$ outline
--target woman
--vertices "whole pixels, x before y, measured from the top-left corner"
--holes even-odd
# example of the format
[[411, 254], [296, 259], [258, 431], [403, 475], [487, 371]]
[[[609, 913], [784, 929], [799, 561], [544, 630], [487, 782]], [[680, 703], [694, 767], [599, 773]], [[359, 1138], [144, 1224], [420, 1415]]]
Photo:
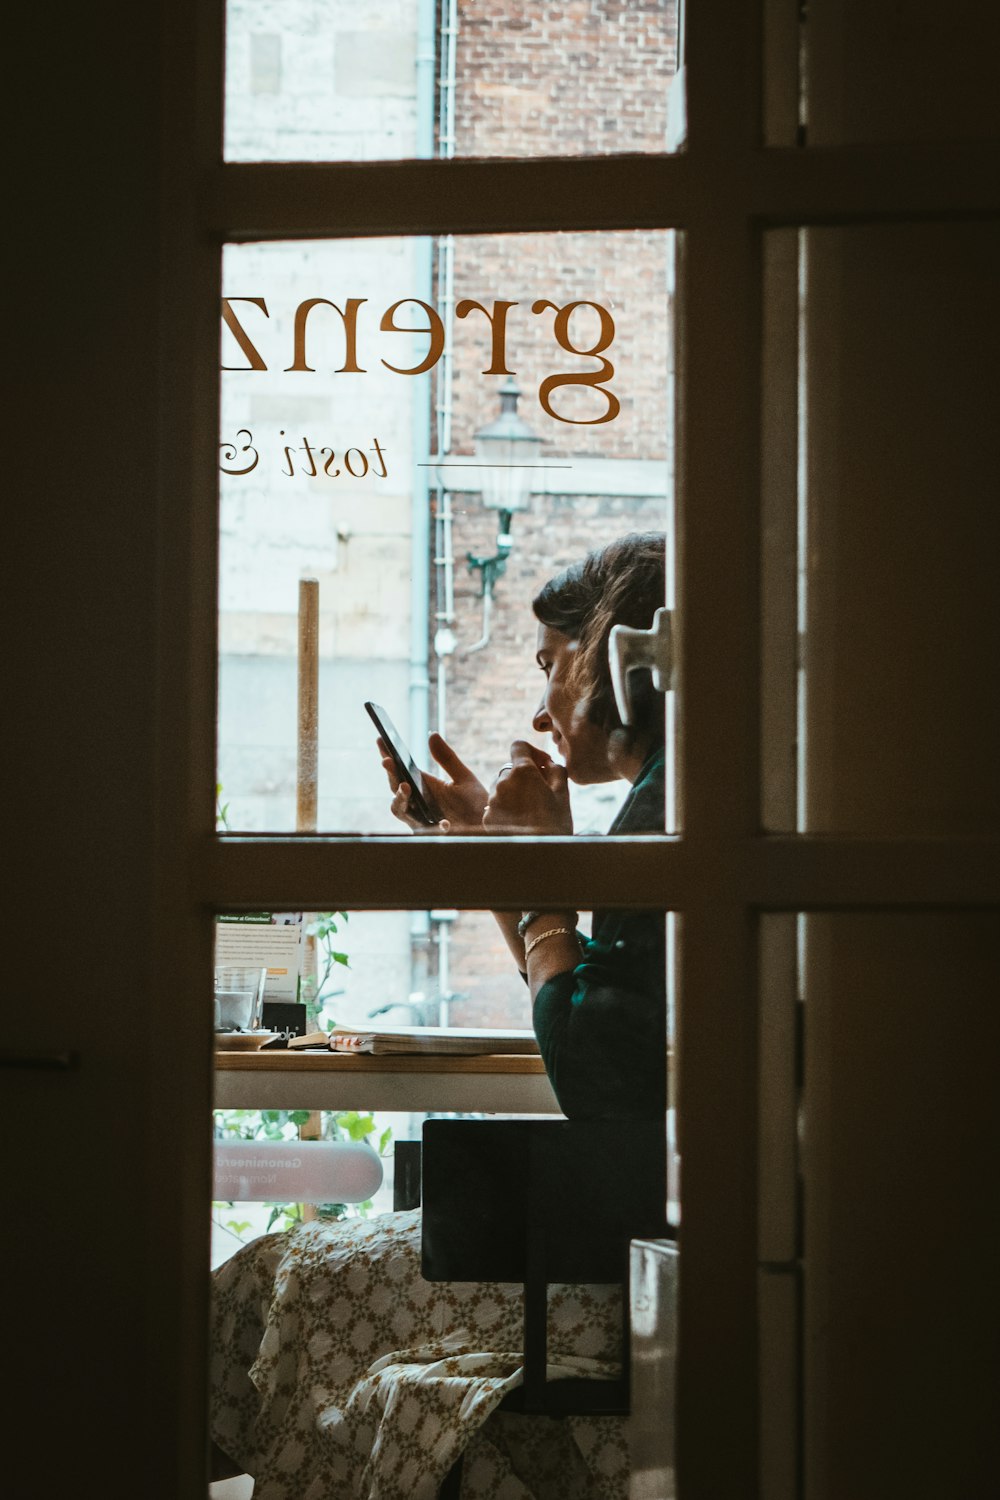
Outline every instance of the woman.
[[[664, 737], [662, 700], [647, 681], [636, 684], [634, 724], [624, 729], [616, 709], [608, 659], [608, 640], [614, 623], [647, 628], [664, 598], [664, 536], [655, 533], [629, 535], [591, 554], [547, 583], [532, 603], [538, 623], [536, 659], [546, 679], [532, 728], [550, 735], [563, 764], [522, 739], [512, 743], [510, 762], [499, 771], [491, 795], [439, 734], [431, 736], [429, 748], [448, 780], [424, 774], [445, 816], [444, 831], [552, 834], [573, 833], [567, 782], [586, 785], [624, 778], [632, 788], [609, 832], [625, 834], [664, 830]], [[527, 976], [533, 1003], [533, 1023], [549, 1076], [563, 1112], [570, 1117], [662, 1117], [665, 1109], [665, 951], [663, 918], [643, 912], [595, 913], [589, 942], [576, 933], [576, 912], [545, 910], [495, 916], [519, 969]], [[422, 826], [408, 816], [409, 785], [396, 782], [393, 763], [383, 748], [383, 764], [394, 791], [393, 812], [416, 829]]]
[[[526, 1500], [554, 1491], [532, 1485], [539, 1472], [559, 1475], [558, 1492], [580, 1500], [626, 1500], [629, 1458], [621, 1418], [551, 1420], [493, 1411], [518, 1380], [522, 1333], [520, 1288], [489, 1283], [426, 1283], [420, 1275], [420, 1212], [338, 1223], [319, 1221], [255, 1241], [215, 1272], [212, 1434], [220, 1449], [256, 1477], [255, 1500], [310, 1500], [378, 1496], [380, 1500], [435, 1500], [441, 1480], [464, 1450], [463, 1500], [485, 1500], [500, 1493]], [[650, 534], [624, 537], [549, 581], [536, 598], [537, 660], [546, 680], [533, 728], [550, 736], [563, 764], [524, 741], [515, 741], [490, 793], [444, 741], [434, 735], [430, 748], [445, 777], [430, 779], [450, 830], [564, 834], [573, 832], [567, 785], [626, 779], [632, 787], [611, 831], [629, 833], [662, 830], [664, 797], [662, 702], [650, 691], [640, 695], [637, 724], [626, 731], [615, 710], [606, 647], [613, 623], [647, 627], [664, 596], [664, 538]], [[562, 1109], [576, 1117], [664, 1117], [665, 1002], [663, 918], [641, 913], [595, 913], [590, 940], [577, 934], [575, 911], [543, 910], [496, 916], [518, 967], [529, 984], [540, 1047]], [[574, 1373], [612, 1374], [618, 1355], [621, 1309], [612, 1288], [577, 1286], [549, 1289], [549, 1358]], [[396, 784], [386, 755], [396, 815], [408, 821], [409, 786]]]

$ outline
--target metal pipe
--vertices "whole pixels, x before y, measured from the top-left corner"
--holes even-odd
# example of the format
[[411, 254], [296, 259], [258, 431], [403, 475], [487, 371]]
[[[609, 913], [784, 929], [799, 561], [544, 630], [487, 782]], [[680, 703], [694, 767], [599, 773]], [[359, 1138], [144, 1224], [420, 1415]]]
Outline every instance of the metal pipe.
[[[429, 660], [430, 528], [429, 446], [431, 417], [428, 384], [414, 382], [412, 408], [413, 481], [411, 515], [411, 604], [409, 710], [410, 739], [416, 754], [421, 756], [427, 741], [429, 714]], [[435, 0], [419, 0], [417, 17], [416, 84], [417, 101], [416, 156], [429, 158], [434, 152], [434, 124]], [[423, 295], [429, 302], [433, 286], [432, 240], [423, 235], [415, 243], [416, 276]]]
[[[447, 732], [447, 693], [448, 659], [455, 649], [453, 510], [450, 493], [438, 478], [436, 493], [436, 618], [435, 652], [437, 656], [437, 687], [436, 728], [443, 737]], [[438, 239], [437, 309], [445, 329], [445, 343], [437, 378], [436, 423], [437, 453], [442, 456], [450, 452], [452, 439], [453, 392], [454, 254], [454, 237], [446, 234]], [[441, 54], [438, 156], [453, 158], [455, 147], [455, 109], [458, 23], [457, 0], [448, 0], [446, 15], [441, 28]]]
[[438, 920], [436, 924], [438, 939], [438, 986], [439, 990], [438, 1011], [438, 1025], [443, 1026], [449, 1025], [451, 996], [450, 981], [450, 920]]
[[[453, 512], [450, 493], [438, 478], [436, 493], [437, 516], [435, 558], [437, 585], [435, 652], [437, 659], [436, 727], [443, 737], [447, 734], [448, 661], [455, 648]], [[453, 403], [454, 240], [449, 234], [438, 240], [438, 312], [445, 327], [445, 345], [437, 376], [436, 437], [438, 455], [443, 456], [451, 450]], [[447, 158], [455, 156], [455, 109], [458, 19], [457, 0], [448, 0], [447, 19], [441, 29], [442, 66], [441, 70], [438, 155]], [[449, 1025], [451, 994], [450, 969], [450, 918], [433, 920], [438, 940], [438, 1023], [443, 1026]]]
[[485, 648], [489, 643], [491, 631], [493, 595], [491, 587], [485, 587], [483, 594], [483, 619], [482, 634], [479, 640], [470, 646], [463, 648], [464, 654], [472, 654]]
[[[412, 467], [411, 534], [409, 721], [410, 740], [416, 755], [422, 759], [427, 745], [429, 718], [430, 500], [430, 429], [432, 420], [430, 386], [424, 381], [414, 381], [411, 409], [413, 463]], [[434, 153], [434, 92], [436, 0], [418, 0], [416, 51], [416, 157], [431, 157]], [[427, 971], [430, 924], [426, 912], [412, 912], [410, 922], [411, 946], [411, 985], [421, 989]], [[414, 243], [415, 271], [421, 297], [430, 302], [433, 290], [433, 241], [424, 235]]]

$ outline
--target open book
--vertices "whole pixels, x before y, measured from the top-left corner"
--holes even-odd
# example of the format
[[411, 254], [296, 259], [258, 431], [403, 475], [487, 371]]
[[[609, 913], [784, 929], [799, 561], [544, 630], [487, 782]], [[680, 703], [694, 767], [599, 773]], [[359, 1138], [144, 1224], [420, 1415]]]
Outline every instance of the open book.
[[495, 1030], [472, 1028], [412, 1027], [386, 1031], [377, 1031], [340, 1027], [328, 1032], [314, 1032], [290, 1039], [288, 1045], [290, 1050], [324, 1047], [334, 1051], [385, 1055], [398, 1054], [477, 1055], [508, 1054], [538, 1054], [539, 1048], [534, 1034], [529, 1030]]

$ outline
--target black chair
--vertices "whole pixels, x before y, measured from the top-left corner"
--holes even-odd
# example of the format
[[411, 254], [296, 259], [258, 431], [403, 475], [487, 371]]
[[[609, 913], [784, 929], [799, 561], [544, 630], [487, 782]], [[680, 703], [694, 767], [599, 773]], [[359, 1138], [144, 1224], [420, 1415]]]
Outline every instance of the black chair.
[[[422, 1161], [422, 1273], [428, 1281], [519, 1281], [524, 1287], [524, 1384], [504, 1397], [501, 1409], [548, 1416], [625, 1414], [629, 1411], [629, 1243], [632, 1238], [665, 1237], [666, 1127], [659, 1121], [570, 1121], [558, 1120], [428, 1120], [424, 1127]], [[617, 1284], [622, 1290], [621, 1374], [617, 1379], [547, 1379], [547, 1288], [551, 1283]], [[461, 1484], [461, 1458], [438, 1491], [441, 1500], [457, 1500]]]

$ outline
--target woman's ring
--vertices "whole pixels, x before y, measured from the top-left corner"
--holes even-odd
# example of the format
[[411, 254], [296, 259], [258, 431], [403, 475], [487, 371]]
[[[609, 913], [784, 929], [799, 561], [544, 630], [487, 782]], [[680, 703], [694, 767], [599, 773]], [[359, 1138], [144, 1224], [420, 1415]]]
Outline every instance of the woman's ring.
[[504, 772], [513, 770], [513, 763], [509, 762], [501, 765], [497, 773], [497, 779], [499, 779]]

